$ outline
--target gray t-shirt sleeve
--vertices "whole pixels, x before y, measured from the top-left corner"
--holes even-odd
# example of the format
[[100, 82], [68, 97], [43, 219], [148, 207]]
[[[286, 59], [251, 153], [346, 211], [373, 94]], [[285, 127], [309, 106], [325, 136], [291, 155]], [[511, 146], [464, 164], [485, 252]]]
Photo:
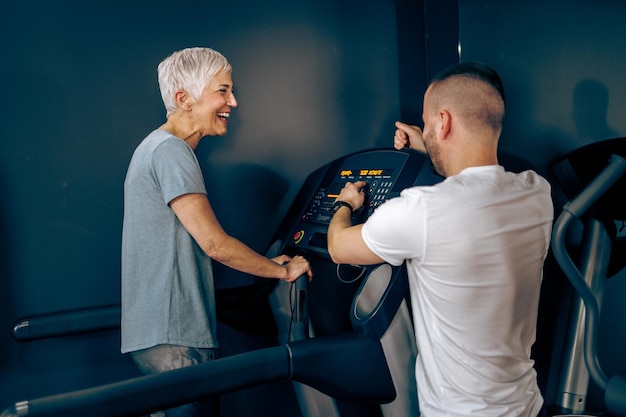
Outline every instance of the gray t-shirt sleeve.
[[206, 194], [206, 189], [197, 158], [192, 149], [186, 144], [178, 139], [172, 138], [161, 143], [155, 150], [153, 154], [153, 173], [161, 191], [165, 203], [168, 204], [174, 199], [184, 194], [197, 193]]

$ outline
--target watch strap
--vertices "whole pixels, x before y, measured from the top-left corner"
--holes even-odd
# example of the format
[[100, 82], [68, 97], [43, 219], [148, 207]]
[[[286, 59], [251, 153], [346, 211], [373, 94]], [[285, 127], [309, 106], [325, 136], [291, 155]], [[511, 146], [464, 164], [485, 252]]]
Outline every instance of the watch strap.
[[335, 201], [332, 207], [331, 211], [331, 215], [334, 215], [341, 207], [345, 207], [349, 208], [351, 213], [353, 212], [353, 210], [352, 206], [348, 203], [344, 201], [338, 201]]

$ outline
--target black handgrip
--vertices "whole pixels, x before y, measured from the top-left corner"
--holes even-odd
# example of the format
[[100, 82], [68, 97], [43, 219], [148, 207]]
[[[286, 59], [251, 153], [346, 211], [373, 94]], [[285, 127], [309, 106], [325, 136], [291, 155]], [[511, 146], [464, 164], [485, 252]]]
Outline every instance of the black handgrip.
[[309, 318], [308, 295], [308, 286], [309, 280], [307, 274], [303, 274], [294, 281], [293, 286], [294, 293], [293, 310], [293, 320], [294, 324], [293, 329], [293, 340], [303, 340], [309, 338]]

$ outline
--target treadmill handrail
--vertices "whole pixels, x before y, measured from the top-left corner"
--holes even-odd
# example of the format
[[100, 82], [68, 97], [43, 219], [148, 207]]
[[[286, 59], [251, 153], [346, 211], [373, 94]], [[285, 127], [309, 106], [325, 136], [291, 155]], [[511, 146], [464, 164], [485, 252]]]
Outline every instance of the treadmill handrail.
[[259, 384], [287, 378], [290, 374], [288, 352], [284, 346], [276, 346], [255, 351], [251, 353], [244, 353], [209, 362], [156, 374], [147, 375], [105, 385], [19, 402], [4, 411], [0, 417], [81, 417], [87, 415], [91, 417], [134, 417], [195, 401], [204, 397], [229, 392]]
[[21, 342], [26, 342], [50, 338], [75, 334], [113, 329], [120, 327], [121, 308], [118, 304], [117, 305], [104, 306], [63, 311], [20, 318], [14, 321], [11, 327], [11, 333], [14, 339]]
[[348, 401], [379, 404], [393, 401], [396, 393], [380, 341], [361, 333], [354, 332], [338, 335], [320, 337], [239, 354], [192, 366], [140, 377], [101, 386], [16, 403], [1, 413], [0, 417], [75, 417], [134, 417], [195, 401], [208, 396], [217, 395], [265, 383], [288, 379], [306, 384], [328, 395]]

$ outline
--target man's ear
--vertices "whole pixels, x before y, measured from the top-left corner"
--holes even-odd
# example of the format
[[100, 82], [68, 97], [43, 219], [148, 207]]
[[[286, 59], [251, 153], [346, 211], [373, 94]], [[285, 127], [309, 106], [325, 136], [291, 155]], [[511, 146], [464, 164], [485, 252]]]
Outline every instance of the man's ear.
[[190, 110], [190, 101], [189, 96], [185, 90], [177, 90], [174, 94], [174, 98], [178, 108], [185, 110]]
[[451, 133], [452, 125], [452, 118], [450, 113], [446, 110], [441, 110], [439, 113], [439, 121], [440, 125], [438, 131], [439, 129], [440, 136], [442, 140], [446, 140]]

